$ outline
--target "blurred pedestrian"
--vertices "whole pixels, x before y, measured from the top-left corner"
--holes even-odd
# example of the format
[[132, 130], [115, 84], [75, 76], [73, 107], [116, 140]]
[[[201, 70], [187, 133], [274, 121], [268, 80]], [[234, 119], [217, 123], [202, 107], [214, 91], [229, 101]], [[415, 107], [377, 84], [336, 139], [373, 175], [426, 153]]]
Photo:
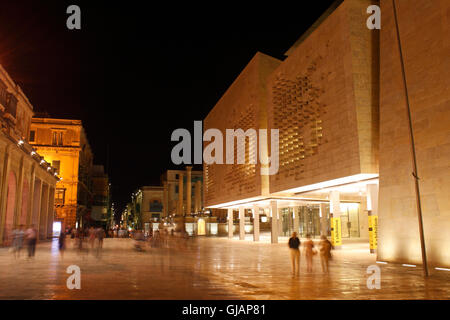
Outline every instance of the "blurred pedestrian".
[[296, 274], [298, 276], [300, 272], [300, 249], [299, 251], [300, 241], [296, 232], [293, 232], [291, 237], [288, 242], [288, 245], [290, 250], [290, 254], [292, 269], [292, 274], [293, 278]]
[[103, 241], [105, 237], [105, 232], [103, 228], [100, 227], [96, 229], [96, 231], [97, 245], [99, 249], [102, 249], [103, 245]]
[[59, 251], [61, 255], [61, 257], [62, 259], [64, 255], [64, 251], [66, 247], [66, 233], [62, 231], [61, 230], [59, 237]]
[[19, 227], [13, 230], [13, 247], [14, 255], [16, 259], [20, 257], [20, 252], [23, 246], [24, 239], [25, 233], [23, 229], [23, 225], [20, 225]]
[[88, 231], [88, 241], [91, 248], [92, 249], [94, 248], [94, 244], [96, 236], [96, 230], [91, 226]]
[[332, 245], [325, 235], [321, 235], [320, 248], [320, 254], [321, 264], [323, 272], [328, 273], [329, 260], [331, 257], [331, 251]]
[[307, 237], [307, 239], [304, 245], [305, 251], [306, 260], [307, 264], [307, 270], [308, 272], [312, 272], [312, 262], [313, 256], [316, 252], [314, 248], [314, 245], [310, 234], [308, 234]]
[[26, 230], [25, 235], [26, 241], [28, 248], [28, 257], [30, 258], [34, 257], [35, 253], [36, 244], [37, 240], [37, 231], [34, 226], [35, 225], [32, 225]]

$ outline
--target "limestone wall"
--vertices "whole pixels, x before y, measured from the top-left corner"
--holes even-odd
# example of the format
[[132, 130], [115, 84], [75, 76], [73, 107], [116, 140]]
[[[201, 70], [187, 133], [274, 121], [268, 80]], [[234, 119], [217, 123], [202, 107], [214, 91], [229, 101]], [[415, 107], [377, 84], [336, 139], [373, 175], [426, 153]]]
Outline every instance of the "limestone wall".
[[[409, 96], [416, 153], [426, 246], [430, 266], [449, 267], [450, 263], [450, 115], [450, 80], [448, 76], [450, 69], [450, 2], [442, 0], [417, 0], [415, 1], [396, 1], [399, 28], [405, 68], [406, 79]], [[382, 0], [381, 4], [380, 77], [380, 183], [379, 206], [379, 237], [378, 260], [421, 264], [421, 258], [415, 189], [413, 175], [413, 159], [405, 91], [401, 69], [401, 64], [392, 0]]]

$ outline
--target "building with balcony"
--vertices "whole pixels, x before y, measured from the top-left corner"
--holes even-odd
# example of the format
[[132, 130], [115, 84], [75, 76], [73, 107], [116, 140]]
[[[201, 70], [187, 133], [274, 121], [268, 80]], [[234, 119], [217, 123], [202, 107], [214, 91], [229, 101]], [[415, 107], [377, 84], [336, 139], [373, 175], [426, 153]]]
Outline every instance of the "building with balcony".
[[27, 226], [34, 225], [38, 232], [40, 240], [51, 236], [54, 216], [53, 203], [56, 183], [59, 178], [57, 169], [55, 168], [40, 155], [36, 151], [29, 143], [29, 130], [33, 113], [33, 107], [21, 88], [17, 85], [0, 64], [0, 180], [0, 245], [8, 244], [11, 239], [11, 231], [19, 225]]
[[55, 208], [57, 221], [61, 221], [63, 229], [69, 227], [83, 226], [89, 220], [92, 213], [93, 197], [92, 186], [92, 177], [93, 155], [84, 129], [81, 120], [42, 118], [32, 118], [29, 136], [30, 144], [35, 148], [38, 153], [43, 155], [44, 159], [55, 167], [62, 179], [57, 184], [55, 191]]

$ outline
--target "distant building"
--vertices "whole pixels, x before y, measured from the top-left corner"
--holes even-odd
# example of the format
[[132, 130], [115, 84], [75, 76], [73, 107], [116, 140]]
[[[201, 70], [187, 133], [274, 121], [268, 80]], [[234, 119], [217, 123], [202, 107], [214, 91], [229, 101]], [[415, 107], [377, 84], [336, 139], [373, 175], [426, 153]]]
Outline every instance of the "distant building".
[[187, 165], [186, 170], [167, 170], [161, 177], [164, 192], [163, 209], [163, 216], [166, 217], [170, 215], [188, 215], [201, 213], [203, 210], [202, 190], [203, 186], [203, 171], [192, 171], [192, 167], [188, 166]]
[[47, 118], [33, 118], [30, 130], [30, 143], [35, 148], [38, 153], [43, 155], [46, 161], [52, 164], [62, 178], [57, 184], [55, 192], [55, 203], [56, 219], [62, 222], [63, 228], [69, 227], [82, 226], [90, 217], [93, 202], [92, 183], [91, 175], [93, 163], [93, 155], [84, 129], [80, 120], [59, 119]]
[[106, 228], [109, 220], [111, 219], [110, 186], [108, 175], [104, 171], [104, 165], [94, 165], [92, 168], [92, 185], [93, 201], [91, 217], [91, 221], [95, 224], [104, 228]]
[[12, 229], [19, 225], [34, 225], [38, 231], [40, 240], [51, 236], [54, 215], [53, 204], [56, 183], [58, 179], [58, 172], [35, 151], [29, 143], [28, 134], [33, 114], [33, 107], [21, 89], [11, 78], [0, 64], [0, 245], [10, 242]]

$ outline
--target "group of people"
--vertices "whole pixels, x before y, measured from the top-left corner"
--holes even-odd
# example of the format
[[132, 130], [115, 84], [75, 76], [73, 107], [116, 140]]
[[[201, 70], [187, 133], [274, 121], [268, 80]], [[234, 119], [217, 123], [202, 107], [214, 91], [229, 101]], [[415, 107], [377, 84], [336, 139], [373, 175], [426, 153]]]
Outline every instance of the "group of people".
[[[307, 234], [306, 240], [303, 244], [303, 249], [306, 260], [307, 272], [312, 272], [313, 260], [313, 256], [319, 253], [322, 269], [323, 272], [328, 273], [329, 260], [331, 257], [331, 253], [332, 245], [326, 236], [322, 236], [319, 245], [319, 251], [315, 248], [313, 240], [311, 239], [311, 235]], [[292, 268], [292, 276], [299, 275], [300, 271], [300, 250], [301, 242], [297, 235], [298, 233], [294, 232], [288, 242], [290, 253]]]
[[83, 248], [85, 242], [87, 241], [87, 245], [92, 249], [96, 248], [98, 254], [103, 245], [103, 241], [106, 235], [104, 229], [100, 227], [95, 228], [91, 226], [92, 227], [84, 229], [78, 228], [79, 229], [71, 228], [61, 232], [59, 238], [59, 248], [62, 258], [66, 247], [66, 237], [70, 235], [70, 238], [74, 240], [74, 247], [79, 249], [81, 251]]
[[20, 258], [20, 253], [23, 247], [27, 245], [28, 251], [28, 257], [30, 258], [34, 257], [37, 240], [37, 231], [33, 224], [27, 228], [22, 224], [12, 231], [12, 243], [11, 250], [14, 254], [15, 258]]
[[135, 249], [139, 251], [144, 251], [146, 246], [153, 248], [161, 248], [176, 247], [180, 249], [186, 248], [187, 244], [186, 240], [189, 239], [189, 235], [185, 232], [176, 232], [172, 229], [170, 232], [167, 228], [163, 228], [165, 229], [152, 231], [151, 229], [147, 234], [142, 230], [137, 230], [133, 232], [131, 236], [135, 241]]

